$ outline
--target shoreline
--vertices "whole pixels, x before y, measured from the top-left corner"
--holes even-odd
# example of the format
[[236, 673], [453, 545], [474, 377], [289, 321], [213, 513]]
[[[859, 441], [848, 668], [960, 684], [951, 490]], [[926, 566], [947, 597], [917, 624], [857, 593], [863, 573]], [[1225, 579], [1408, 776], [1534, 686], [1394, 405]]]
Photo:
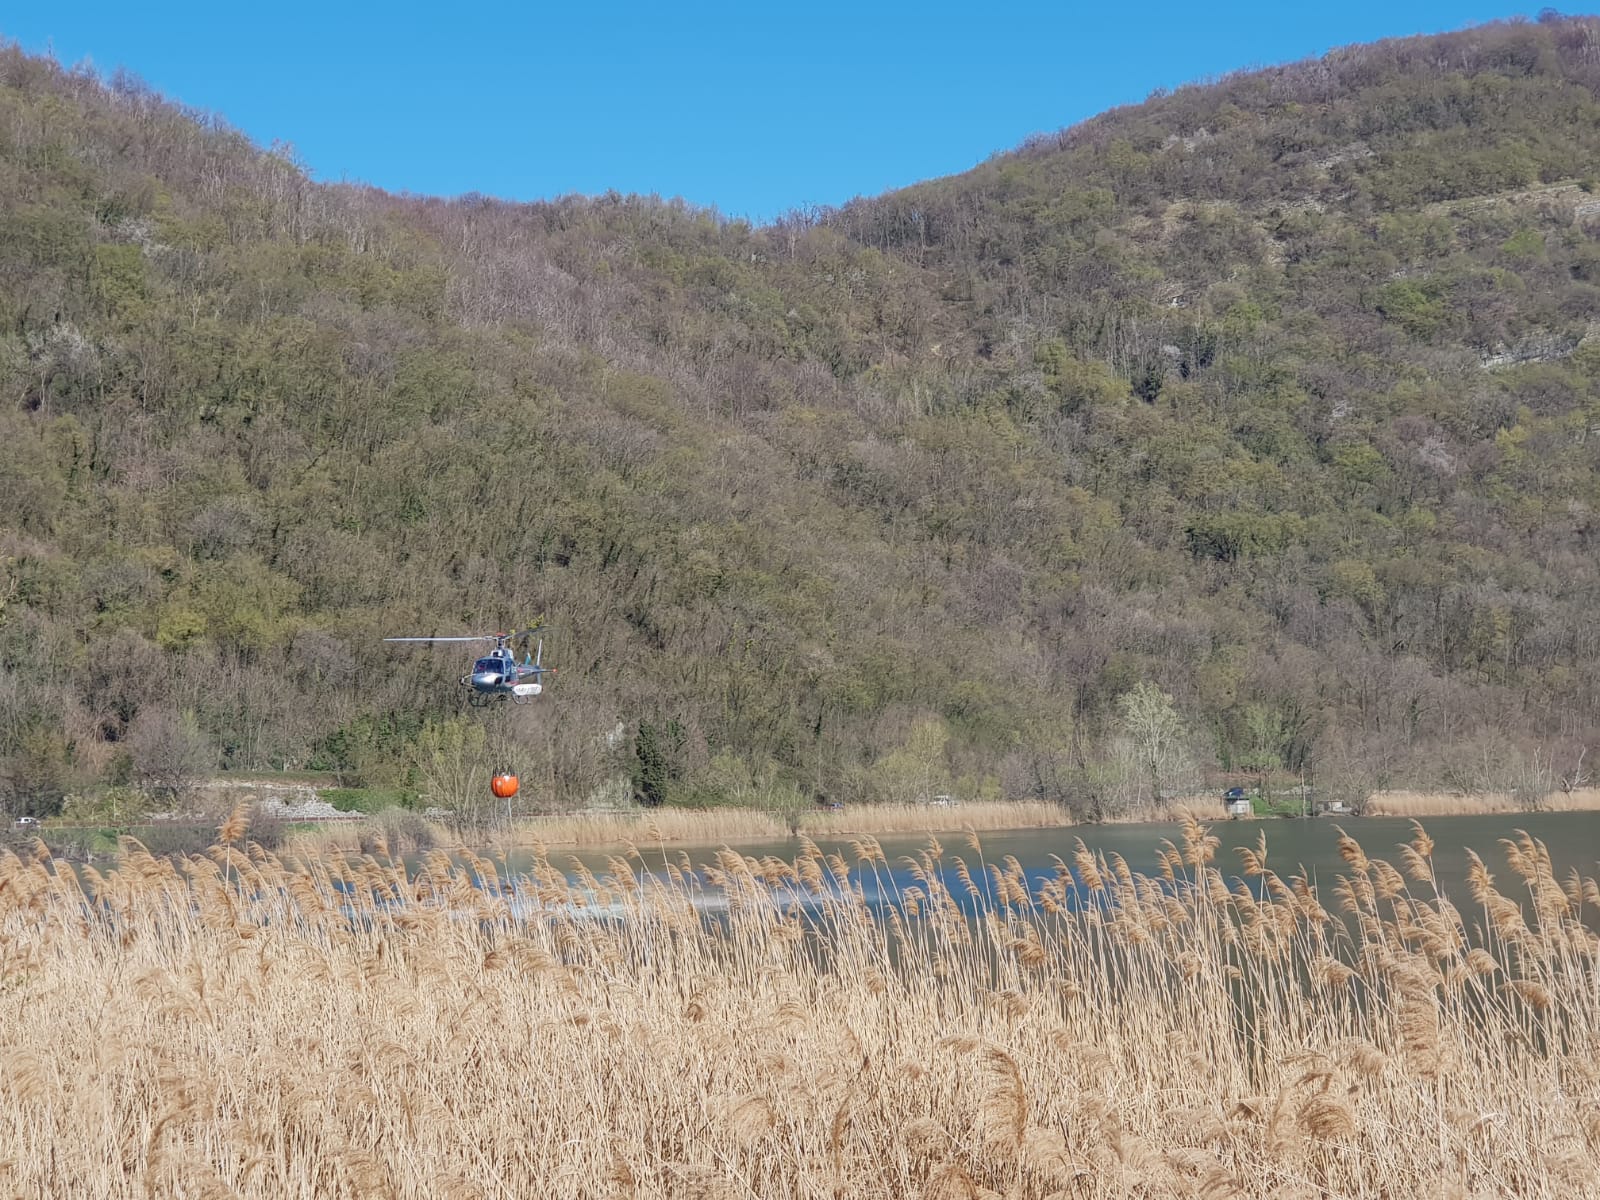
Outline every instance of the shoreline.
[[1575, 811], [1600, 811], [1600, 786], [1548, 793], [1537, 806], [1531, 807], [1507, 793], [1468, 793], [1397, 790], [1375, 793], [1363, 811], [1363, 817], [1429, 817]]
[[[485, 840], [503, 849], [698, 846], [812, 838], [868, 837], [1070, 827], [1074, 823], [1063, 808], [1046, 802], [981, 802], [951, 806], [881, 805], [838, 811], [804, 811], [793, 822], [783, 814], [755, 808], [666, 809], [608, 812], [583, 812], [519, 818], [512, 827], [486, 831]], [[319, 849], [338, 848], [342, 843], [352, 848], [382, 824], [381, 817], [370, 821], [297, 832], [291, 841], [302, 848], [313, 842]], [[438, 845], [449, 845], [462, 839], [439, 828]]]
[[[834, 812], [805, 812], [794, 829], [779, 815], [760, 809], [673, 809], [610, 813], [579, 813], [524, 819], [514, 830], [508, 844], [526, 846], [536, 841], [545, 845], [706, 844], [722, 841], [790, 840], [795, 837], [843, 837], [1065, 828], [1097, 825], [1167, 825], [1180, 822], [1186, 811], [1207, 825], [1230, 821], [1217, 800], [1194, 801], [1126, 812], [1101, 822], [1075, 821], [1064, 807], [1040, 801], [979, 802], [946, 807], [913, 805], [866, 806]], [[1374, 794], [1360, 814], [1342, 813], [1309, 818], [1253, 814], [1240, 820], [1266, 822], [1301, 819], [1360, 821], [1369, 818], [1446, 817], [1568, 811], [1600, 811], [1600, 787], [1548, 795], [1539, 807], [1520, 805], [1505, 794], [1393, 791]]]
[[[1063, 807], [1040, 801], [996, 801], [944, 806], [910, 805], [863, 806], [839, 811], [806, 811], [793, 816], [755, 808], [668, 809], [560, 814], [520, 817], [512, 828], [489, 831], [486, 840], [507, 849], [685, 846], [791, 841], [798, 837], [842, 838], [1066, 828], [1096, 825], [1170, 825], [1180, 821], [1186, 811], [1207, 825], [1231, 821], [1218, 803], [1175, 803], [1163, 809], [1145, 808], [1099, 822], [1075, 821]], [[1416, 818], [1600, 810], [1600, 787], [1550, 795], [1539, 807], [1518, 806], [1509, 795], [1398, 791], [1374, 794], [1360, 815], [1342, 813], [1313, 818], [1253, 814], [1238, 820], [1267, 822], [1300, 819], [1359, 822], [1368, 818]], [[293, 840], [330, 848], [345, 843], [351, 850], [383, 824], [381, 815], [359, 822], [333, 824], [296, 833]], [[439, 828], [438, 844], [447, 845], [461, 839]]]
[[[947, 805], [864, 805], [842, 810], [808, 810], [789, 814], [753, 808], [627, 810], [522, 816], [508, 829], [502, 827], [464, 835], [435, 820], [401, 809], [295, 822], [281, 843], [286, 850], [359, 852], [379, 840], [398, 846], [418, 843], [431, 845], [488, 844], [507, 850], [733, 845], [761, 842], [789, 842], [801, 837], [833, 839], [1056, 829], [1098, 825], [1172, 825], [1188, 813], [1208, 826], [1236, 820], [1269, 822], [1302, 818], [1273, 814], [1229, 818], [1216, 801], [1195, 799], [1156, 809], [1148, 806], [1098, 822], [1075, 821], [1065, 807], [1041, 801], [990, 801]], [[1360, 813], [1323, 814], [1331, 822], [1358, 822], [1370, 818], [1426, 818], [1600, 811], [1600, 787], [1553, 793], [1533, 808], [1504, 793], [1471, 794], [1396, 790], [1374, 794]], [[82, 834], [88, 859], [109, 853], [92, 847], [97, 833], [128, 835], [144, 843], [153, 831], [211, 828], [211, 820], [146, 823], [114, 830], [46, 824], [36, 834], [55, 848], [68, 830]], [[272, 819], [272, 812], [256, 810], [263, 818]]]

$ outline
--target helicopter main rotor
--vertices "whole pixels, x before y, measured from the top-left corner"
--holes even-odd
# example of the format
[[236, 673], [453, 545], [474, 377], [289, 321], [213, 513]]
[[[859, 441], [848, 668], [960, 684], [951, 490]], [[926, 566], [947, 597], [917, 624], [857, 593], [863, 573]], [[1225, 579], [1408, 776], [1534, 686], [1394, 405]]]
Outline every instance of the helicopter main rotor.
[[519, 640], [525, 640], [535, 634], [544, 631], [547, 627], [542, 624], [537, 624], [526, 629], [511, 633], [498, 633], [478, 635], [399, 637], [386, 637], [382, 641], [394, 643], [460, 643], [493, 641], [496, 645], [496, 649], [506, 649], [509, 643]]

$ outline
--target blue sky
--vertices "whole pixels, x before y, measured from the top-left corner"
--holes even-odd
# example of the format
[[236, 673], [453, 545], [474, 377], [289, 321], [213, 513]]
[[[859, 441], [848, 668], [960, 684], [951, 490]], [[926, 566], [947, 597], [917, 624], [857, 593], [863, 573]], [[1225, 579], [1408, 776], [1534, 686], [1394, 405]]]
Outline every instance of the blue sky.
[[1353, 42], [1449, 29], [1524, 12], [1475, 2], [1199, 5], [1160, 0], [1129, 6], [1015, 3], [760, 3], [446, 5], [399, 0], [384, 5], [290, 0], [266, 6], [78, 0], [0, 13], [0, 35], [71, 65], [88, 58], [102, 72], [125, 66], [167, 97], [221, 116], [260, 142], [289, 142], [316, 178], [363, 180], [392, 190], [444, 195], [474, 191], [518, 200], [614, 190], [674, 196], [760, 221], [807, 204], [834, 204], [968, 168], [1033, 133], [1057, 129], [1162, 88], [1243, 68], [1290, 61]]

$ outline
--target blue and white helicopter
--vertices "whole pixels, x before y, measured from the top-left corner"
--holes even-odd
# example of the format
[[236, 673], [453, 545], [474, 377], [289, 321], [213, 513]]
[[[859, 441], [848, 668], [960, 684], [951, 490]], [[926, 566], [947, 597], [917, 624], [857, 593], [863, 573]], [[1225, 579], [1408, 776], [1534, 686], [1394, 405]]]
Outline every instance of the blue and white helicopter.
[[[528, 642], [545, 627], [537, 625], [519, 632], [482, 635], [423, 637], [389, 637], [383, 641], [397, 643], [495, 642], [494, 649], [474, 662], [470, 671], [459, 678], [460, 685], [471, 689], [470, 701], [476, 704], [487, 704], [498, 698], [509, 698], [516, 704], [527, 704], [543, 692], [543, 674], [557, 670], [542, 666], [542, 636], [533, 652], [528, 653]], [[525, 659], [519, 663], [509, 644], [521, 640]]]

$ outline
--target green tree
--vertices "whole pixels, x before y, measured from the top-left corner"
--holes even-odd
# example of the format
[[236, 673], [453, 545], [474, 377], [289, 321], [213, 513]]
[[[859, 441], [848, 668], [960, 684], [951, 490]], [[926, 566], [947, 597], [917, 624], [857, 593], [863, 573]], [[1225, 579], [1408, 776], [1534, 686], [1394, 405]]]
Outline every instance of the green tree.
[[634, 797], [638, 803], [651, 807], [659, 806], [670, 799], [672, 785], [681, 777], [683, 769], [682, 757], [686, 741], [685, 729], [675, 718], [660, 723], [642, 720], [638, 724], [631, 775]]
[[1283, 720], [1276, 710], [1264, 704], [1254, 703], [1246, 706], [1243, 716], [1244, 734], [1244, 749], [1239, 758], [1239, 767], [1257, 777], [1258, 789], [1263, 789], [1269, 777], [1282, 768], [1286, 732]]
[[941, 717], [927, 717], [915, 722], [903, 743], [879, 759], [873, 766], [872, 777], [879, 794], [896, 803], [926, 803], [938, 795], [946, 793], [951, 785], [946, 753], [950, 735], [949, 727]]
[[412, 765], [421, 784], [423, 798], [429, 805], [445, 810], [450, 823], [459, 828], [480, 829], [492, 823], [500, 811], [489, 786], [495, 767], [486, 760], [487, 737], [482, 725], [467, 719], [451, 718], [427, 723], [419, 732], [412, 751]]

